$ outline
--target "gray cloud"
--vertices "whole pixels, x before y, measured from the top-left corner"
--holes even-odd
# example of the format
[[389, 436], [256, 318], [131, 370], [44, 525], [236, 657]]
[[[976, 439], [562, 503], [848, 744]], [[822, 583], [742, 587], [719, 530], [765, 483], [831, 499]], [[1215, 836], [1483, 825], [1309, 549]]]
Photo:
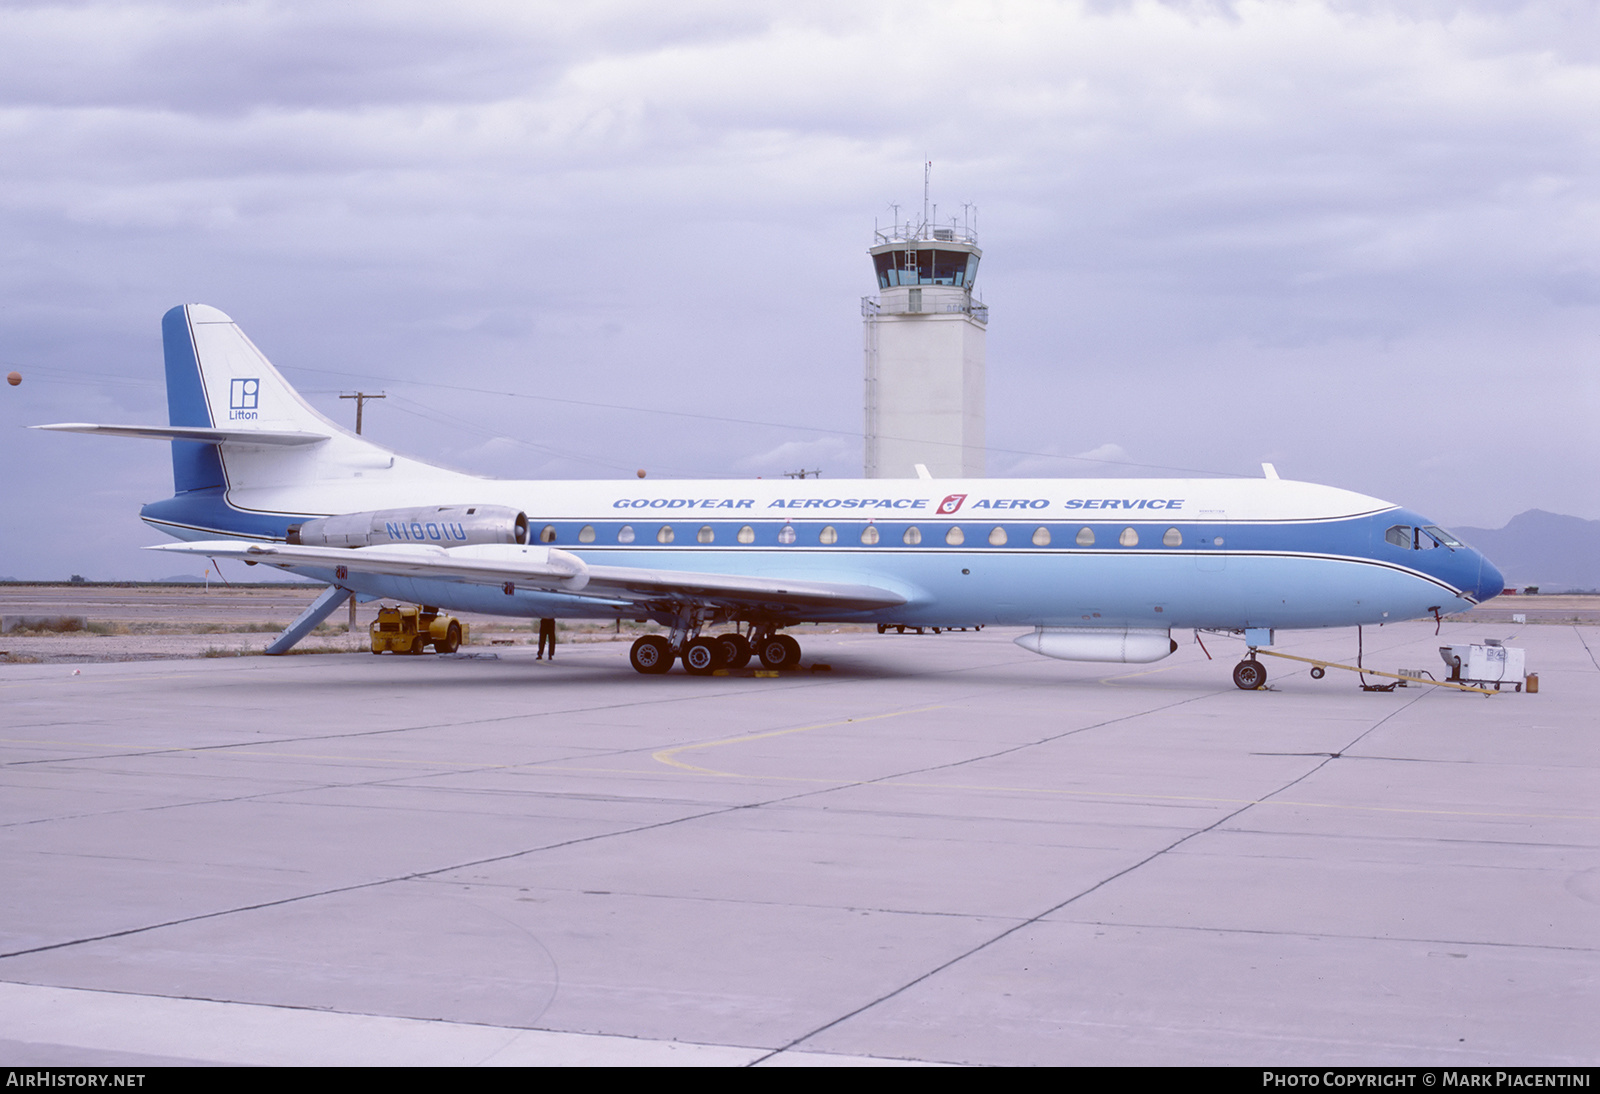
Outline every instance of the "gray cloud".
[[[1446, 521], [1492, 526], [1527, 506], [1600, 517], [1600, 462], [1594, 453], [1597, 194], [1592, 120], [1600, 106], [1595, 8], [1587, 4], [1134, 3], [1084, 5], [661, 6], [172, 4], [7, 6], [0, 18], [0, 359], [40, 379], [0, 393], [0, 455], [38, 472], [12, 489], [43, 531], [0, 539], [0, 573], [139, 573], [137, 504], [162, 495], [167, 477], [160, 447], [23, 433], [16, 425], [62, 419], [151, 420], [163, 416], [156, 320], [172, 303], [200, 300], [223, 308], [334, 417], [340, 387], [384, 386], [436, 416], [376, 406], [368, 429], [399, 448], [499, 472], [589, 476], [644, 465], [654, 474], [739, 475], [786, 451], [827, 456], [829, 477], [850, 476], [860, 418], [859, 296], [873, 289], [864, 253], [873, 216], [920, 203], [920, 162], [931, 156], [941, 217], [977, 201], [989, 304], [991, 467], [1082, 475], [1082, 463], [1025, 454], [1082, 452], [1112, 437], [1139, 462], [1252, 474], [1268, 458], [1286, 475], [1333, 482], [1412, 504]], [[516, 392], [735, 420], [730, 422], [483, 395]]]

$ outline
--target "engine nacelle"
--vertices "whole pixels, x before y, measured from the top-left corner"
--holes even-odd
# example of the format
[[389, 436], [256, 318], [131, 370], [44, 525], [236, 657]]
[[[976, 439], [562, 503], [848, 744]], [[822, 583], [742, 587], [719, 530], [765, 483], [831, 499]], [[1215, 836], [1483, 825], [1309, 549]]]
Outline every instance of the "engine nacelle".
[[472, 544], [527, 544], [529, 537], [528, 519], [524, 513], [509, 507], [488, 505], [429, 506], [345, 514], [315, 519], [287, 528], [287, 543], [311, 546], [350, 547], [419, 543], [450, 547]]
[[1014, 640], [1017, 645], [1032, 652], [1058, 659], [1078, 661], [1128, 663], [1145, 663], [1157, 661], [1177, 651], [1178, 645], [1167, 630], [1088, 627], [1037, 627], [1033, 633], [1021, 635]]

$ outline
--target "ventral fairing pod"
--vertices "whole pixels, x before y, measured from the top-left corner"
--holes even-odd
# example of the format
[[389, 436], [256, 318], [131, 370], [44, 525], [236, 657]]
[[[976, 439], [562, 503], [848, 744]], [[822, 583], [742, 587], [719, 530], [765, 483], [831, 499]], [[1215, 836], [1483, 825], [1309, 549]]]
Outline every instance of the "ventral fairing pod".
[[1176, 651], [1179, 646], [1167, 630], [1081, 627], [1061, 628], [1037, 627], [1034, 631], [1015, 638], [1015, 644], [1034, 653], [1062, 660], [1120, 663], [1147, 663], [1159, 660]]

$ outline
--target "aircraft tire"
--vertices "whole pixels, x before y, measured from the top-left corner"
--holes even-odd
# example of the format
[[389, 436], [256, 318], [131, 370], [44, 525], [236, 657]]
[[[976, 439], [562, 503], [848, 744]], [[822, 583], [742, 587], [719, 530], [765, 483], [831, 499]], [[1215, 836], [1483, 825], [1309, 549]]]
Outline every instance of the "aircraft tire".
[[798, 666], [801, 658], [801, 651], [798, 642], [790, 636], [780, 634], [772, 636], [761, 644], [758, 653], [763, 665], [769, 669], [791, 669]]
[[722, 652], [717, 641], [708, 637], [701, 637], [693, 640], [684, 647], [682, 657], [685, 671], [693, 675], [709, 675], [722, 663]]
[[771, 669], [778, 669], [782, 668], [787, 657], [787, 647], [779, 641], [779, 636], [773, 635], [760, 643], [756, 651], [758, 657], [764, 668]]
[[720, 647], [722, 654], [722, 667], [733, 669], [742, 668], [748, 663], [753, 654], [752, 648], [743, 635], [736, 633], [730, 633], [717, 636], [714, 640]]
[[670, 670], [673, 660], [669, 644], [666, 639], [658, 635], [647, 635], [636, 640], [630, 651], [630, 662], [635, 670], [642, 674], [664, 674]]
[[1233, 671], [1233, 680], [1237, 687], [1243, 690], [1258, 690], [1265, 685], [1267, 673], [1264, 666], [1257, 661], [1245, 660], [1236, 665]]

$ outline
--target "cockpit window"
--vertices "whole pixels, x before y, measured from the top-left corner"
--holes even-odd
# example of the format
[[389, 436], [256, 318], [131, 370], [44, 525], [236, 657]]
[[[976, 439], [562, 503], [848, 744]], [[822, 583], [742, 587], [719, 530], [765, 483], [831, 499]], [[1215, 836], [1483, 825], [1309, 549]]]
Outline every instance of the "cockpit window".
[[1388, 543], [1405, 549], [1426, 550], [1441, 547], [1453, 549], [1464, 546], [1460, 541], [1438, 526], [1414, 527], [1406, 525], [1396, 525], [1388, 528], [1385, 533], [1385, 538]]

